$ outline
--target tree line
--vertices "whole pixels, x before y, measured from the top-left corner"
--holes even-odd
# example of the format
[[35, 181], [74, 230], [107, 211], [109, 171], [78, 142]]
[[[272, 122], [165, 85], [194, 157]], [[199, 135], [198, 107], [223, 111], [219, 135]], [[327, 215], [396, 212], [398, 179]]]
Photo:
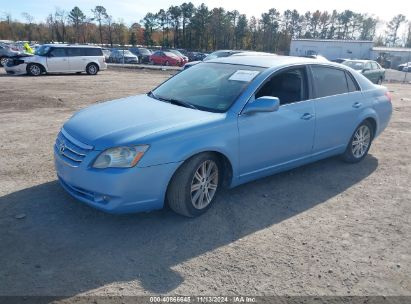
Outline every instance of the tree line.
[[189, 1], [178, 6], [171, 6], [167, 9], [160, 9], [157, 13], [148, 12], [141, 21], [128, 26], [121, 19], [115, 20], [103, 6], [96, 6], [88, 16], [77, 6], [69, 11], [57, 9], [42, 22], [35, 22], [33, 17], [28, 13], [22, 13], [23, 21], [13, 20], [12, 15], [6, 14], [0, 22], [0, 39], [21, 40], [44, 42], [95, 43], [107, 45], [145, 45], [149, 46], [160, 45], [166, 47], [184, 48], [205, 51], [219, 49], [247, 49], [271, 52], [288, 53], [291, 38], [341, 39], [346, 40], [373, 40], [378, 45], [411, 47], [411, 22], [407, 23], [408, 31], [401, 36], [400, 27], [408, 22], [405, 16], [401, 14], [393, 17], [385, 26], [385, 31], [377, 36], [376, 27], [382, 22], [374, 16], [347, 10], [340, 12], [335, 10], [331, 12], [318, 10], [301, 13], [294, 9], [281, 12], [274, 8], [270, 9], [259, 17], [249, 17], [236, 10], [228, 11], [221, 7], [209, 9], [204, 3], [196, 7]]

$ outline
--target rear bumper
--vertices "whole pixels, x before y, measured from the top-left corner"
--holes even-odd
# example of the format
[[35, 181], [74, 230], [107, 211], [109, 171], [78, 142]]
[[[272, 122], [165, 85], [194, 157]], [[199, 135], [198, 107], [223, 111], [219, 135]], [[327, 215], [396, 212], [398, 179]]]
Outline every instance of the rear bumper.
[[55, 150], [54, 156], [56, 172], [61, 185], [70, 194], [74, 197], [90, 206], [109, 213], [130, 213], [155, 210], [163, 208], [168, 183], [176, 169], [179, 167], [180, 163], [172, 163], [142, 168], [136, 167], [125, 169], [118, 169], [114, 168], [104, 169], [96, 169], [90, 168], [87, 164], [88, 156], [79, 167], [73, 167], [67, 164]]

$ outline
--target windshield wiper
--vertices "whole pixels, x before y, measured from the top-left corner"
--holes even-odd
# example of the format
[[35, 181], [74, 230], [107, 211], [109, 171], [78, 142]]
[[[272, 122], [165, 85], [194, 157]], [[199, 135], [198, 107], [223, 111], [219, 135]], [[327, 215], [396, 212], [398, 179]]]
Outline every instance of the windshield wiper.
[[197, 109], [197, 107], [196, 107], [190, 103], [181, 100], [170, 98], [161, 97], [156, 95], [151, 91], [146, 95], [155, 99], [167, 102], [173, 104], [177, 105], [182, 106], [193, 109]]

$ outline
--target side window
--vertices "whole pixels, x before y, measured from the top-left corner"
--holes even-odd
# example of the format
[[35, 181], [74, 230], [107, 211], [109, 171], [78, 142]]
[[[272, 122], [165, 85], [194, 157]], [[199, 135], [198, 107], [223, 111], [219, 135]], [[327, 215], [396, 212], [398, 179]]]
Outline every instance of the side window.
[[85, 55], [86, 56], [103, 56], [102, 50], [99, 48], [86, 48], [84, 49]]
[[85, 56], [84, 51], [82, 48], [68, 48], [67, 51], [69, 57], [74, 57]]
[[329, 67], [316, 66], [312, 66], [312, 69], [314, 81], [317, 92], [317, 98], [347, 93], [349, 92], [347, 82], [346, 73], [342, 70]]
[[380, 68], [378, 66], [375, 62], [371, 62], [372, 70], [376, 70]]
[[260, 88], [255, 95], [255, 98], [266, 96], [278, 97], [280, 101], [280, 105], [296, 102], [302, 101], [308, 99], [307, 83], [306, 76], [305, 68], [301, 67], [299, 68], [287, 69], [287, 70], [274, 75], [271, 79]]
[[371, 70], [372, 69], [371, 64], [372, 63], [369, 62], [365, 63], [364, 68], [365, 69]]
[[350, 92], [359, 91], [359, 89], [355, 82], [354, 81], [353, 76], [351, 76], [348, 72], [344, 73], [346, 74], [346, 78], [348, 87], [348, 91]]
[[66, 50], [63, 48], [53, 48], [50, 52], [50, 56], [53, 57], [64, 57], [68, 56], [66, 54]]

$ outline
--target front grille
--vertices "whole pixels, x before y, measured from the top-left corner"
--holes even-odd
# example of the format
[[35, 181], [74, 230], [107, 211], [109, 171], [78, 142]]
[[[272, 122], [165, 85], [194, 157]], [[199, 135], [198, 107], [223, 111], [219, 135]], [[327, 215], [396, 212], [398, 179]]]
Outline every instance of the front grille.
[[81, 147], [77, 144], [76, 144], [61, 132], [59, 133], [56, 140], [55, 147], [54, 147], [57, 154], [61, 156], [65, 162], [74, 167], [78, 167], [91, 149], [92, 148], [85, 145]]

